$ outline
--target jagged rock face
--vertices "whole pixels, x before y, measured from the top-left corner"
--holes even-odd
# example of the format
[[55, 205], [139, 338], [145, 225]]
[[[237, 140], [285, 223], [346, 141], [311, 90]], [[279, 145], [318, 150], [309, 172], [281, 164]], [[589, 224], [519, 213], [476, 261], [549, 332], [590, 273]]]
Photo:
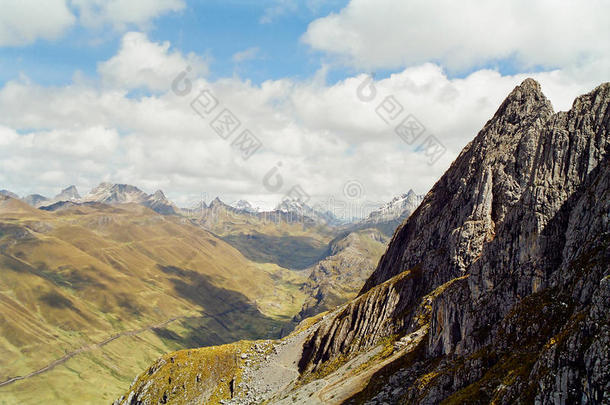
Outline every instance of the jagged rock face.
[[[570, 112], [561, 112], [552, 116], [528, 153], [535, 166], [531, 168], [531, 175], [519, 200], [504, 216], [504, 221], [495, 223], [496, 231], [495, 239], [488, 244], [478, 260], [468, 270], [470, 275], [468, 285], [473, 301], [489, 301], [488, 306], [498, 301], [497, 316], [505, 313], [518, 299], [548, 287], [552, 275], [565, 278], [566, 268], [576, 259], [578, 250], [585, 238], [568, 228], [572, 212], [583, 192], [593, 180], [602, 185], [608, 159], [602, 160], [610, 148], [608, 136], [610, 125], [608, 106], [610, 95], [610, 85], [603, 85], [590, 94], [578, 98]], [[597, 219], [577, 217], [578, 225], [589, 230]], [[604, 226], [598, 227], [598, 232], [602, 233], [608, 230], [607, 220]], [[490, 297], [499, 290], [503, 291], [501, 297]], [[604, 190], [595, 190], [601, 198]], [[585, 215], [574, 211], [574, 215]], [[494, 323], [489, 318], [486, 323]], [[567, 239], [572, 242], [566, 246]]]
[[371, 346], [380, 338], [391, 335], [402, 329], [404, 318], [400, 316], [407, 309], [409, 302], [401, 298], [401, 291], [408, 290], [419, 291], [421, 272], [415, 269], [397, 277], [360, 296], [343, 307], [328, 321], [322, 322], [316, 331], [304, 344], [302, 356], [299, 363], [300, 372], [314, 371], [324, 362], [329, 360], [338, 355], [348, 355]]
[[[609, 400], [609, 303], [608, 296], [610, 252], [610, 163], [608, 159], [610, 119], [610, 83], [576, 99], [570, 112], [555, 113], [536, 82], [528, 78], [511, 93], [485, 127], [463, 151], [409, 219], [399, 228], [379, 265], [362, 290], [362, 296], [344, 308], [329, 324], [323, 324], [307, 343], [301, 363], [304, 370], [314, 369], [323, 361], [372, 345], [382, 337], [415, 330], [414, 309], [425, 295], [462, 275], [433, 300], [424, 360], [396, 375], [409, 375], [409, 379], [394, 378], [401, 383], [392, 400], [435, 404], [446, 398], [458, 403], [476, 399], [483, 402], [596, 403]], [[418, 274], [417, 282], [404, 282], [397, 274]], [[430, 373], [424, 383], [415, 381], [425, 373]], [[511, 375], [509, 384], [502, 376]]]
[[531, 176], [537, 142], [546, 122], [553, 114], [551, 103], [544, 97], [537, 82], [529, 79], [512, 92], [477, 136], [461, 153], [449, 169], [426, 196], [418, 209], [398, 231], [374, 273], [364, 286], [362, 292], [420, 263], [423, 268], [425, 281], [429, 286], [438, 285], [463, 273], [466, 269], [480, 254], [484, 243], [492, 239], [497, 226], [502, 223], [507, 212], [519, 199]]

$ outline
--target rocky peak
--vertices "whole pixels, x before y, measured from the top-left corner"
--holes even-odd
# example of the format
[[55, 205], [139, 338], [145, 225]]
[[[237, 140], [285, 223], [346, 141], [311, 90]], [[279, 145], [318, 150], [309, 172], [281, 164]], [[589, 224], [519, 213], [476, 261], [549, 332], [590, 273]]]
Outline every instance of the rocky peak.
[[157, 190], [151, 197], [156, 200], [161, 201], [168, 201], [165, 195], [162, 190]]
[[244, 200], [240, 200], [236, 202], [232, 204], [231, 204], [233, 208], [250, 213], [257, 212], [257, 208], [256, 210], [248, 201]]
[[370, 225], [377, 224], [382, 222], [401, 221], [401, 222], [417, 209], [424, 197], [423, 195], [418, 195], [411, 189], [406, 193], [395, 197], [389, 202], [383, 205], [379, 208], [371, 212], [364, 220], [360, 221], [360, 225]]
[[215, 197], [209, 205], [210, 208], [218, 208], [227, 207], [227, 206], [218, 196], [216, 197]]
[[279, 211], [297, 213], [303, 215], [304, 213], [312, 211], [312, 208], [308, 206], [305, 202], [295, 199], [291, 199], [285, 198], [276, 206], [275, 210]]
[[[466, 146], [448, 170], [435, 185], [423, 201], [416, 215], [411, 217], [397, 234], [373, 275], [366, 283], [364, 291], [419, 263], [431, 268], [427, 274], [432, 284], [440, 284], [463, 273], [481, 252], [483, 245], [493, 237], [495, 230], [513, 204], [518, 201], [532, 174], [536, 151], [545, 125], [554, 114], [551, 104], [541, 92], [538, 84], [533, 79], [527, 79], [513, 90], [499, 108], [492, 119], [488, 121], [472, 142]], [[437, 268], [439, 262], [446, 262], [450, 265]]]
[[169, 200], [166, 197], [162, 190], [157, 190], [154, 194], [150, 195], [142, 204], [150, 208], [156, 212], [165, 215], [173, 215], [178, 213], [179, 209]]
[[81, 198], [76, 187], [73, 185], [70, 186], [64, 189], [57, 195], [54, 198], [55, 201], [73, 201], [80, 200]]
[[85, 197], [85, 201], [104, 203], [108, 204], [127, 203], [142, 203], [148, 199], [148, 195], [135, 186], [123, 184], [102, 183], [95, 188]]
[[[438, 403], [470, 384], [479, 384], [475, 394], [504, 402], [549, 402], [561, 396], [569, 403], [587, 398], [593, 403], [607, 397], [609, 360], [610, 337], [608, 316], [602, 323], [587, 320], [600, 316], [599, 297], [607, 296], [610, 232], [608, 214], [610, 175], [608, 156], [610, 148], [610, 83], [576, 99], [571, 111], [555, 113], [536, 82], [529, 78], [513, 90], [494, 115], [430, 191], [417, 211], [397, 230], [383, 258], [363, 288], [360, 297], [339, 310], [308, 339], [300, 364], [302, 371], [316, 370], [322, 363], [370, 347], [384, 337], [413, 333], [422, 327], [420, 305], [429, 308], [424, 357], [398, 377], [399, 397], [405, 402]], [[494, 372], [505, 375], [509, 370], [516, 378], [509, 385], [501, 379], [481, 380]], [[420, 373], [439, 376], [424, 384], [413, 384]], [[431, 362], [444, 355], [442, 363]], [[416, 367], [429, 363], [425, 371]]]

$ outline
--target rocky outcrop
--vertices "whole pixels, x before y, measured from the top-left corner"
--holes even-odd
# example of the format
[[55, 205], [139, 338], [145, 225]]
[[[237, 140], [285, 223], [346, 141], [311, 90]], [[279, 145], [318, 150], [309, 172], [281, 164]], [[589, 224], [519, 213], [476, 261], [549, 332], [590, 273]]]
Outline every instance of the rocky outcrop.
[[446, 399], [459, 402], [496, 400], [503, 403], [513, 402], [598, 403], [608, 394], [608, 305], [607, 294], [609, 253], [609, 174], [610, 83], [576, 99], [571, 110], [555, 114], [535, 81], [527, 79], [511, 93], [485, 127], [463, 151], [409, 219], [396, 232], [385, 255], [357, 298], [327, 324], [322, 324], [305, 346], [302, 370], [314, 370], [328, 360], [370, 347], [382, 338], [416, 331], [415, 310], [427, 294], [456, 279], [432, 300], [429, 331], [424, 360], [393, 374], [398, 389], [382, 400], [433, 403]]

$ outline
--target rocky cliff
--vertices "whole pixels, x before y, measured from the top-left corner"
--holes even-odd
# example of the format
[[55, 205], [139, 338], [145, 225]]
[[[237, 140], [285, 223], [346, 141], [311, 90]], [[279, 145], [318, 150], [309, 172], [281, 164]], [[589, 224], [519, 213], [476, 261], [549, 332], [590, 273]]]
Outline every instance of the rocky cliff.
[[381, 338], [409, 334], [419, 328], [416, 310], [426, 296], [456, 279], [432, 300], [428, 337], [417, 369], [408, 364], [393, 380], [397, 388], [390, 396], [369, 386], [368, 399], [430, 403], [453, 397], [484, 402], [493, 398], [502, 402], [538, 400], [544, 403], [599, 403], [610, 394], [608, 370], [608, 274], [610, 230], [608, 220], [610, 206], [608, 157], [610, 117], [610, 83], [576, 99], [570, 111], [555, 113], [536, 82], [528, 78], [510, 94], [492, 118], [436, 184], [413, 215], [398, 229], [379, 265], [361, 292], [362, 296], [339, 311], [333, 322], [322, 324], [308, 340], [300, 363], [302, 371], [314, 371], [329, 360], [374, 346]]

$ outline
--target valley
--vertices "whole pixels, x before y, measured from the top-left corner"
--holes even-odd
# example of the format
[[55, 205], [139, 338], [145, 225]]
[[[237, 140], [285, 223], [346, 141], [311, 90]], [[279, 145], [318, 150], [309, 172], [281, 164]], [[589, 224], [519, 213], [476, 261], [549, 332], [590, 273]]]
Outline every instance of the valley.
[[82, 198], [75, 188], [67, 188], [54, 198], [20, 199], [5, 192], [0, 197], [0, 295], [2, 371], [0, 386], [0, 403], [34, 403], [40, 400], [76, 403], [113, 400], [142, 368], [160, 355], [176, 350], [218, 345], [246, 339], [275, 339], [290, 333], [299, 319], [325, 311], [355, 296], [383, 252], [387, 239], [378, 230], [331, 226], [304, 216], [286, 212], [254, 213], [233, 208], [216, 199], [203, 210], [179, 210], [169, 201], [151, 206], [149, 197], [134, 186], [103, 184]]

